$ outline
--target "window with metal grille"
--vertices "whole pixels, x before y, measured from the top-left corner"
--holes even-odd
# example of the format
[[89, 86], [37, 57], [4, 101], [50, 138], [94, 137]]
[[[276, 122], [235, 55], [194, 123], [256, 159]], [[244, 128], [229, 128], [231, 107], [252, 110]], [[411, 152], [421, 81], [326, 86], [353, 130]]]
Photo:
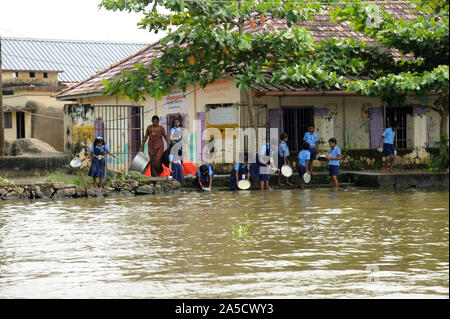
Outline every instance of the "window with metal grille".
[[9, 129], [12, 128], [12, 112], [5, 112], [4, 115], [4, 127], [5, 129]]
[[407, 148], [407, 115], [412, 113], [412, 106], [401, 106], [399, 107], [386, 107], [386, 127], [390, 127], [391, 123], [395, 122], [399, 125], [399, 129], [397, 130], [394, 143], [397, 149], [403, 149]]
[[309, 107], [283, 107], [282, 111], [283, 113], [283, 132], [288, 134], [288, 141], [287, 143], [290, 150], [300, 150], [303, 142], [303, 138], [308, 128], [314, 121], [313, 106]]

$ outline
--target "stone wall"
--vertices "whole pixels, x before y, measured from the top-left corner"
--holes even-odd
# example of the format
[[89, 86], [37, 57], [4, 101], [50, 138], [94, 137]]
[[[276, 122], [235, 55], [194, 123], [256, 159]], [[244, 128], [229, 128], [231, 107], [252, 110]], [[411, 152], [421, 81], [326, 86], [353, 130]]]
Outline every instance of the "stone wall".
[[68, 185], [61, 183], [56, 183], [48, 182], [32, 184], [10, 184], [0, 185], [0, 200], [35, 199], [77, 198], [84, 197], [127, 197], [137, 195], [160, 194], [171, 194], [180, 192], [180, 185], [177, 181], [165, 178], [155, 178], [151, 179], [139, 181], [134, 180], [114, 181], [111, 183], [111, 187], [106, 188], [101, 192], [95, 189], [88, 189], [88, 195], [86, 191], [74, 185]]

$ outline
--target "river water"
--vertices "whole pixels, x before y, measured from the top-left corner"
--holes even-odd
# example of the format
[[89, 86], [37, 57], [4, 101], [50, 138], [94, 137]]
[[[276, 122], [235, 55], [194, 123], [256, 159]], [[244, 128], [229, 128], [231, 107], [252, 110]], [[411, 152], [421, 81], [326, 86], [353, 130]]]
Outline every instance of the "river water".
[[[174, 195], [127, 198], [84, 199], [38, 202], [0, 202], [0, 298], [367, 298], [449, 298], [449, 190], [374, 190], [347, 188], [335, 192], [327, 189], [236, 192], [186, 193]], [[250, 223], [247, 231], [233, 233], [231, 224], [237, 227]]]

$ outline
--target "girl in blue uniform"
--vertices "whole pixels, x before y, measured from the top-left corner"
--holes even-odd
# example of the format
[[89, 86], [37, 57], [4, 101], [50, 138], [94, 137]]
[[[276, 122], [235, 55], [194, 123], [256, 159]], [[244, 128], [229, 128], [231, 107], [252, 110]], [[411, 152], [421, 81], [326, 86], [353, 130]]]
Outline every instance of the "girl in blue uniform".
[[230, 186], [231, 190], [239, 190], [237, 183], [241, 180], [244, 179], [249, 179], [249, 175], [250, 167], [248, 163], [248, 157], [246, 154], [242, 163], [237, 163], [236, 165], [231, 172], [230, 177]]
[[100, 185], [100, 190], [103, 190], [103, 180], [105, 177], [106, 155], [107, 153], [117, 159], [120, 159], [116, 156], [115, 156], [105, 144], [103, 137], [98, 136], [94, 141], [94, 143], [90, 150], [90, 154], [82, 160], [84, 161], [93, 157], [94, 157], [92, 161], [91, 167], [88, 175], [93, 177], [93, 187], [97, 188], [96, 178], [98, 177]]
[[171, 141], [169, 148], [169, 156], [168, 154], [169, 165], [168, 167], [170, 172], [173, 179], [177, 180], [180, 184], [181, 185], [183, 185], [185, 181], [184, 178], [184, 174], [182, 164], [182, 151], [180, 155], [179, 144], [172, 143]]
[[183, 129], [181, 126], [181, 119], [179, 118], [175, 118], [172, 123], [173, 125], [171, 129], [170, 130], [170, 140], [178, 144], [179, 146], [179, 154], [181, 157], [183, 142]]
[[260, 189], [264, 191], [264, 186], [269, 191], [270, 171], [271, 161], [273, 161], [273, 157], [274, 151], [270, 143], [267, 143], [261, 147], [258, 154], [256, 156], [256, 162], [252, 165], [251, 174], [252, 177], [260, 181]]
[[198, 182], [200, 186], [202, 189], [207, 188], [210, 190], [212, 189], [213, 172], [213, 168], [212, 166], [208, 164], [203, 164], [205, 165], [200, 166], [197, 172]]

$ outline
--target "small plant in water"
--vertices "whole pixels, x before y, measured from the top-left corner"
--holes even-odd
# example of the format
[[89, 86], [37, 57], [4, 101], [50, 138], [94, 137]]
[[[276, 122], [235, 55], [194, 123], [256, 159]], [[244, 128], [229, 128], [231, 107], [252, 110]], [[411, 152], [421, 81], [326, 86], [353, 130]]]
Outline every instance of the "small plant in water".
[[7, 179], [6, 176], [0, 176], [0, 184], [12, 184], [12, 182]]
[[232, 233], [238, 237], [242, 237], [248, 234], [249, 227], [250, 228], [253, 224], [248, 218], [248, 214], [245, 214], [246, 220], [247, 218], [246, 224], [241, 225], [237, 225], [231, 224], [230, 225], [232, 229]]

